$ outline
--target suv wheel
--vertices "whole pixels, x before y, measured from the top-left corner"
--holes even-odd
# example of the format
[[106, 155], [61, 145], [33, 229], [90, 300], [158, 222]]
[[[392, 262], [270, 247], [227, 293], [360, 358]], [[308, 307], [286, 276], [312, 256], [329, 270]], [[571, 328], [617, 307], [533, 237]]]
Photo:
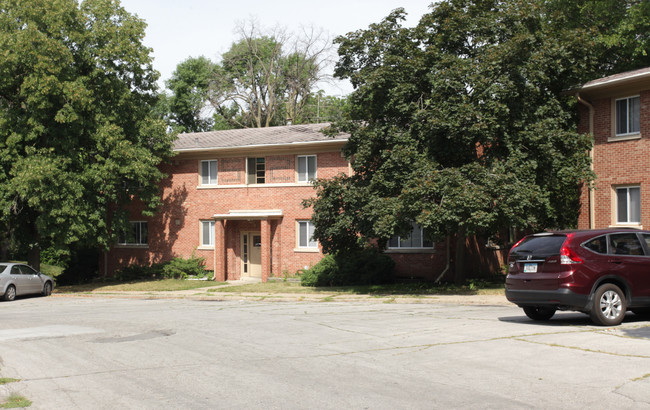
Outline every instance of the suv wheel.
[[614, 326], [620, 324], [624, 319], [626, 311], [626, 303], [625, 296], [619, 287], [613, 284], [604, 284], [597, 289], [592, 299], [592, 307], [590, 313], [591, 318], [594, 323], [605, 326]]
[[547, 307], [532, 306], [523, 307], [524, 313], [531, 319], [537, 321], [544, 321], [548, 320], [555, 314], [556, 310], [555, 308]]

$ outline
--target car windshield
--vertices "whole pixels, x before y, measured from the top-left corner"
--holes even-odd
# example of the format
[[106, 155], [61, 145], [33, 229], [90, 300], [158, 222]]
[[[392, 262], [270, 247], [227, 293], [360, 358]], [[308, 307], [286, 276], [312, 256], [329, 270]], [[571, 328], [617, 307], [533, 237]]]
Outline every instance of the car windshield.
[[528, 255], [537, 256], [542, 256], [559, 255], [562, 245], [566, 239], [566, 235], [545, 235], [543, 236], [531, 236], [523, 240], [517, 247], [512, 250], [512, 254], [515, 256], [524, 256]]
[[5, 264], [0, 264], [0, 273], [2, 273], [7, 267], [7, 265]]

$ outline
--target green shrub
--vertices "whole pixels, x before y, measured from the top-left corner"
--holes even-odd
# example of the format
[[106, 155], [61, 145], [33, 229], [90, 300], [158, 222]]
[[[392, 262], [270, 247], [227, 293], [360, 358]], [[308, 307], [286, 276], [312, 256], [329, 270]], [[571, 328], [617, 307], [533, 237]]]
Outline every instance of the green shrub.
[[186, 279], [189, 275], [202, 276], [206, 273], [204, 267], [205, 262], [204, 258], [193, 255], [191, 258], [185, 259], [179, 257], [175, 258], [163, 266], [162, 273], [163, 277], [167, 278]]
[[177, 257], [172, 260], [167, 262], [154, 264], [150, 266], [136, 265], [131, 265], [116, 271], [114, 278], [119, 281], [149, 280], [159, 278], [165, 278], [186, 279], [189, 275], [194, 275], [201, 277], [207, 273], [204, 269], [204, 258], [193, 256], [187, 259]]
[[120, 281], [125, 281], [146, 280], [158, 278], [163, 277], [162, 273], [164, 264], [158, 263], [150, 266], [138, 265], [131, 265], [123, 268], [115, 272], [114, 278]]
[[393, 278], [394, 261], [388, 256], [382, 253], [377, 249], [373, 247], [357, 251], [327, 255], [313, 267], [305, 271], [301, 276], [301, 285], [306, 286], [339, 286], [380, 284], [388, 282]]

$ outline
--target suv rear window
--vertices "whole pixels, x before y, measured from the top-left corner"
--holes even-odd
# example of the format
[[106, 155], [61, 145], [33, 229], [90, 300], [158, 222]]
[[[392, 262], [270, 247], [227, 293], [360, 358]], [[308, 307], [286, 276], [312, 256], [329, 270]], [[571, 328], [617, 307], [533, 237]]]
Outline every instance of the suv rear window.
[[602, 236], [595, 238], [584, 244], [583, 246], [592, 251], [601, 254], [606, 254], [607, 252], [607, 240], [606, 242], [607, 237], [605, 236]]
[[517, 256], [525, 255], [542, 256], [546, 257], [553, 255], [559, 255], [562, 245], [566, 239], [566, 235], [545, 235], [543, 236], [531, 236], [523, 240], [517, 247], [512, 250], [512, 255]]

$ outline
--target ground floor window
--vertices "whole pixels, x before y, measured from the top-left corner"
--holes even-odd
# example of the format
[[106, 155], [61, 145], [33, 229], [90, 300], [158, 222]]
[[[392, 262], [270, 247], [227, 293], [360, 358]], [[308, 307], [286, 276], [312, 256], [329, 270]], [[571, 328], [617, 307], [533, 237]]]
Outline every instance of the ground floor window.
[[426, 238], [426, 230], [417, 224], [413, 223], [411, 225], [411, 230], [408, 236], [403, 237], [396, 235], [390, 238], [388, 245], [388, 249], [432, 249], [434, 245], [432, 241]]
[[214, 241], [215, 221], [201, 221], [201, 246], [208, 247], [214, 247]]
[[298, 240], [299, 248], [317, 248], [319, 243], [313, 238], [314, 232], [314, 224], [310, 221], [298, 221]]
[[148, 223], [145, 221], [132, 221], [130, 223], [131, 229], [126, 232], [124, 232], [119, 236], [118, 241], [119, 245], [148, 245]]
[[617, 219], [617, 223], [632, 223], [636, 224], [640, 223], [640, 209], [641, 205], [640, 190], [640, 186], [629, 186], [627, 187], [620, 187], [616, 188], [616, 199]]

